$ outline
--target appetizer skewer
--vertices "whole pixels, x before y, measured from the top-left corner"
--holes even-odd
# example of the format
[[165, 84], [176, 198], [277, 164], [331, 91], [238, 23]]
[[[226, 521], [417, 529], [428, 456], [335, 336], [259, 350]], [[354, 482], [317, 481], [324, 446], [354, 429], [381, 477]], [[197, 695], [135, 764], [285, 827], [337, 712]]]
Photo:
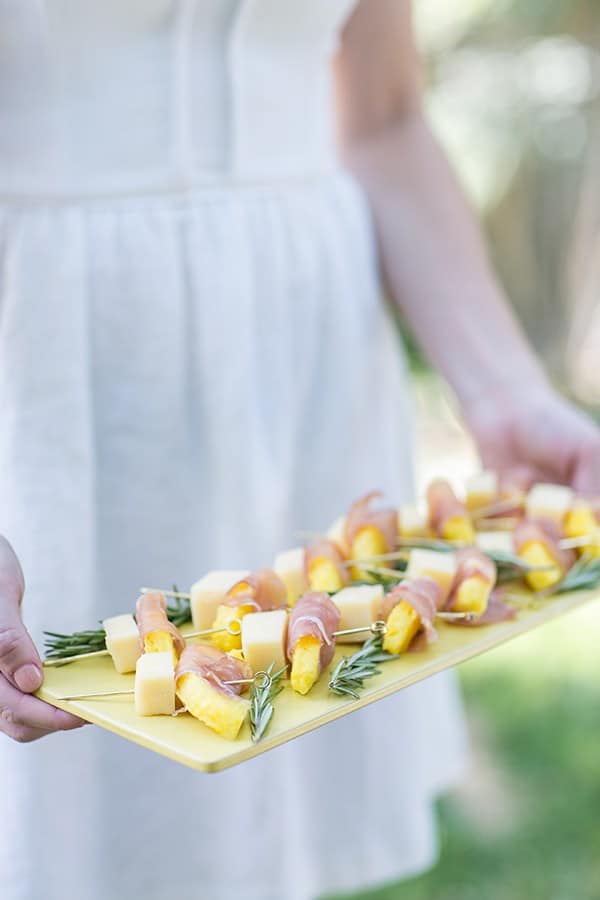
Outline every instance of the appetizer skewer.
[[287, 656], [291, 663], [290, 679], [292, 688], [299, 693], [306, 694], [316, 682], [324, 668], [331, 662], [335, 649], [335, 639], [333, 634], [339, 625], [341, 615], [339, 610], [326, 592], [311, 592], [306, 594], [297, 602], [290, 615], [288, 626], [287, 649]]

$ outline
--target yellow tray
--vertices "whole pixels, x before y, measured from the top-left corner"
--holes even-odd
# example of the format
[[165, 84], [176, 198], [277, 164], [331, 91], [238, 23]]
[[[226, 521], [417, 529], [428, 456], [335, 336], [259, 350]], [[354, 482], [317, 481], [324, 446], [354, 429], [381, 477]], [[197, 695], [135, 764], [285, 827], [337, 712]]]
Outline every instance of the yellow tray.
[[[339, 697], [328, 692], [326, 672], [308, 696], [302, 697], [292, 691], [288, 684], [275, 701], [275, 714], [267, 733], [258, 744], [252, 743], [247, 723], [236, 741], [228, 741], [218, 736], [188, 714], [171, 717], [137, 717], [134, 712], [132, 696], [63, 702], [59, 697], [89, 692], [133, 688], [134, 675], [118, 675], [108, 657], [77, 661], [62, 667], [45, 669], [45, 682], [37, 695], [44, 700], [176, 761], [203, 772], [215, 772], [238, 764], [430, 676], [483, 653], [562, 614], [600, 597], [600, 591], [575, 592], [535, 602], [524, 595], [525, 605], [514, 620], [483, 627], [460, 627], [442, 623], [436, 624], [440, 639], [422, 652], [405, 654], [401, 658], [382, 665], [381, 674], [367, 680], [359, 700]], [[346, 645], [337, 649], [333, 665], [343, 655], [351, 654], [359, 645]]]

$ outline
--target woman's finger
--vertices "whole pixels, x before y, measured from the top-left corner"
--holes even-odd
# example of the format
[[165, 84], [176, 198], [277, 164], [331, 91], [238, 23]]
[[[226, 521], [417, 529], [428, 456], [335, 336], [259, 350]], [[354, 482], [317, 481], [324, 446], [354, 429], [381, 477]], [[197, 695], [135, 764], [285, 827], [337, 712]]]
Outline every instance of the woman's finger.
[[4, 677], [0, 676], [0, 728], [8, 734], [15, 729], [26, 727], [41, 730], [47, 733], [60, 730], [68, 730], [82, 726], [85, 721], [27, 694], [23, 694], [13, 687]]
[[0, 536], [0, 672], [23, 692], [32, 692], [39, 688], [43, 679], [40, 658], [33, 642], [25, 628], [21, 618], [20, 605], [24, 589], [24, 580], [20, 565], [9, 543]]

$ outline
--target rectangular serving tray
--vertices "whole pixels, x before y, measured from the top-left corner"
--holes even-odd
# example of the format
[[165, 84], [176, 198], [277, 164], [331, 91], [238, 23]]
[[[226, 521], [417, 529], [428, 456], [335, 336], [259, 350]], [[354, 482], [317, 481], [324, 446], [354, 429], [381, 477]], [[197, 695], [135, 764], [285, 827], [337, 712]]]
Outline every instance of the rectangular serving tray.
[[[55, 706], [64, 709], [138, 744], [202, 772], [215, 772], [243, 762], [433, 675], [474, 657], [565, 613], [599, 598], [600, 590], [567, 593], [538, 601], [524, 593], [517, 619], [482, 627], [461, 627], [440, 622], [436, 625], [440, 639], [422, 652], [408, 653], [381, 666], [381, 673], [365, 682], [365, 688], [358, 700], [334, 695], [328, 689], [328, 672], [324, 673], [319, 682], [307, 696], [299, 696], [288, 685], [275, 700], [275, 714], [266, 734], [258, 744], [251, 742], [249, 726], [245, 724], [237, 740], [227, 742], [187, 713], [174, 717], [139, 717], [134, 713], [133, 696], [113, 697], [64, 702], [60, 697], [97, 691], [107, 691], [133, 688], [134, 676], [116, 674], [110, 656], [77, 661], [64, 666], [45, 669], [45, 681], [37, 696]], [[350, 655], [360, 645], [344, 645], [337, 648], [332, 667], [342, 655]]]

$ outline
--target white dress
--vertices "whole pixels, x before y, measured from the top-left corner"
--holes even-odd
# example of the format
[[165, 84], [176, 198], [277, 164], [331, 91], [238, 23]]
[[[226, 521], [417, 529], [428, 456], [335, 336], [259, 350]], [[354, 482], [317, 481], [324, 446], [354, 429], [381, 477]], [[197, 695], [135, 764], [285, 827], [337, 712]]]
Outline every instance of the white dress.
[[[395, 332], [381, 303], [370, 219], [360, 189], [336, 165], [331, 131], [329, 60], [353, 0], [0, 0], [0, 529], [15, 544], [26, 574], [25, 620], [39, 642], [43, 628], [69, 631], [94, 625], [100, 617], [132, 609], [141, 583], [188, 585], [209, 568], [268, 565], [276, 551], [295, 545], [297, 531], [322, 529], [362, 491], [380, 486], [396, 503], [409, 496], [412, 485], [406, 381]], [[3, 900], [134, 900], [307, 900], [327, 891], [353, 890], [421, 870], [436, 857], [431, 798], [460, 774], [466, 751], [453, 682], [439, 677], [221, 775], [200, 775], [91, 726], [24, 746], [0, 739], [0, 895]]]

